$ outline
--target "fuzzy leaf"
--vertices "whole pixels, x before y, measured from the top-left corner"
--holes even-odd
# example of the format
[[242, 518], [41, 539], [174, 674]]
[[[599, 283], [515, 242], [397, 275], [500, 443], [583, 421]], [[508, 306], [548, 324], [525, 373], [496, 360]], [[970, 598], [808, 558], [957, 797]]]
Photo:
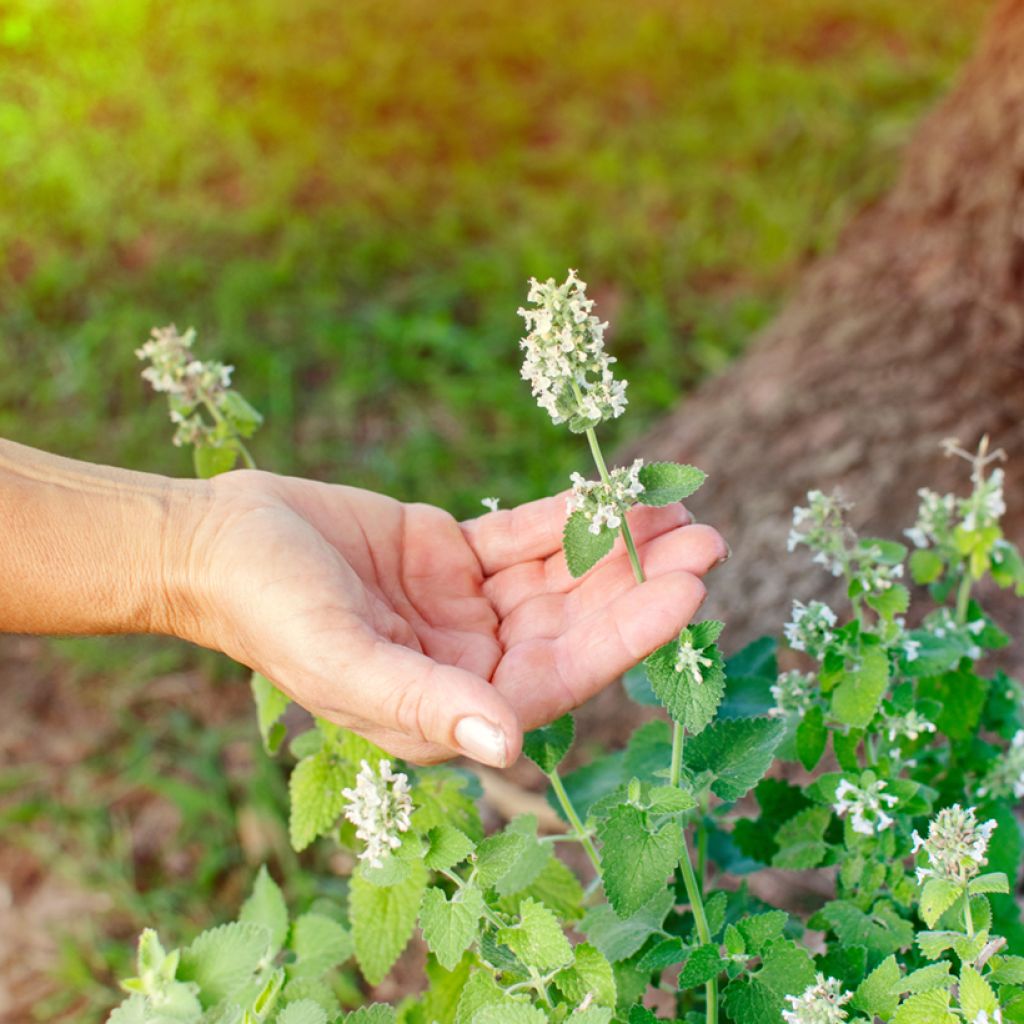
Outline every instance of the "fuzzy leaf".
[[573, 961], [572, 948], [555, 915], [541, 904], [526, 898], [520, 906], [520, 920], [516, 926], [498, 929], [497, 940], [504, 944], [526, 965], [544, 972], [559, 968]]
[[773, 910], [740, 919], [735, 925], [745, 940], [745, 947], [751, 954], [760, 955], [770, 943], [782, 937], [787, 920], [786, 912], [779, 910]]
[[927, 585], [936, 581], [942, 576], [945, 566], [941, 557], [933, 551], [928, 549], [919, 549], [912, 552], [909, 561], [909, 567], [912, 579], [917, 585]]
[[644, 907], [628, 918], [620, 918], [609, 905], [603, 903], [588, 910], [580, 924], [579, 929], [595, 947], [599, 949], [608, 960], [614, 963], [627, 959], [640, 949], [649, 936], [661, 930], [662, 925], [674, 902], [673, 892], [666, 888], [651, 899]]
[[199, 987], [202, 1004], [207, 1007], [228, 998], [253, 979], [256, 970], [260, 963], [271, 956], [272, 939], [270, 930], [261, 925], [235, 921], [203, 932], [188, 946], [183, 949], [178, 970], [178, 980], [195, 982]]
[[575, 511], [568, 517], [563, 534], [563, 545], [567, 566], [571, 575], [575, 578], [581, 577], [609, 553], [615, 543], [616, 531], [608, 528], [603, 528], [596, 534], [590, 531], [591, 524], [582, 511]]
[[251, 894], [243, 904], [238, 918], [240, 922], [262, 925], [268, 929], [274, 953], [282, 947], [287, 937], [289, 924], [287, 908], [281, 891], [263, 864], [260, 869]]
[[622, 804], [599, 826], [598, 836], [602, 842], [602, 872], [605, 889], [612, 906], [621, 917], [628, 917], [642, 908], [661, 889], [678, 862], [682, 840], [681, 826], [675, 821], [666, 822], [656, 833], [649, 829], [646, 814], [632, 805]]
[[300, 999], [287, 1005], [276, 1018], [277, 1024], [327, 1024], [327, 1015], [321, 1006], [312, 999]]
[[885, 900], [878, 900], [867, 913], [851, 901], [837, 900], [825, 904], [819, 913], [831, 925], [843, 945], [861, 945], [880, 958], [910, 946], [914, 940], [914, 929], [910, 922], [900, 917], [892, 903]]
[[958, 1024], [959, 1018], [949, 1010], [950, 992], [942, 990], [933, 990], [928, 992], [912, 995], [898, 1007], [889, 1024]]
[[555, 974], [554, 983], [568, 1002], [577, 1004], [583, 1001], [589, 994], [597, 1005], [615, 1008], [617, 993], [614, 976], [611, 964], [597, 948], [587, 943], [581, 943], [574, 948], [574, 963]]
[[975, 1021], [983, 1012], [991, 1018], [995, 1013], [998, 1003], [994, 992], [986, 980], [972, 966], [964, 966], [960, 972], [959, 985], [959, 1001], [968, 1021]]
[[773, 867], [795, 870], [814, 868], [820, 864], [828, 849], [824, 836], [832, 817], [831, 809], [826, 807], [811, 807], [800, 812], [781, 826], [775, 838], [779, 848], [772, 860]]
[[550, 856], [540, 873], [524, 889], [498, 900], [498, 907], [507, 913], [518, 914], [522, 900], [529, 897], [544, 904], [565, 922], [578, 921], [582, 914], [583, 889], [574, 873], [557, 857]]
[[700, 488], [706, 479], [706, 474], [695, 466], [668, 462], [656, 462], [643, 465], [639, 472], [639, 479], [645, 488], [638, 500], [645, 505], [659, 507], [683, 500]]
[[891, 954], [877, 966], [860, 984], [856, 989], [851, 1004], [852, 1008], [862, 1012], [872, 1019], [877, 1016], [886, 1021], [896, 1010], [899, 1000], [900, 969], [895, 957]]
[[723, 998], [724, 1007], [730, 1018], [738, 1024], [782, 1024], [781, 1012], [786, 1006], [786, 996], [799, 994], [815, 981], [815, 967], [807, 951], [788, 940], [776, 940], [765, 952], [761, 968], [753, 974], [734, 980], [726, 987]]
[[[690, 734], [700, 733], [711, 721], [725, 693], [726, 683], [722, 655], [716, 646], [701, 648], [701, 655], [713, 663], [703, 669], [701, 682], [697, 682], [691, 673], [677, 671], [675, 666], [680, 642], [676, 638], [656, 650], [645, 659], [644, 667], [654, 692], [671, 717], [685, 727]], [[684, 630], [681, 635], [685, 637], [688, 631]]]
[[353, 937], [349, 931], [339, 923], [325, 915], [313, 912], [299, 916], [293, 926], [290, 946], [298, 959], [290, 968], [290, 977], [319, 977], [329, 970], [342, 964], [352, 956], [354, 949]]
[[908, 589], [901, 584], [895, 584], [888, 589], [880, 592], [867, 594], [866, 603], [888, 621], [892, 621], [896, 616], [905, 614], [908, 609], [910, 597]]
[[740, 799], [758, 782], [771, 765], [775, 749], [783, 738], [785, 727], [782, 722], [767, 718], [720, 719], [703, 732], [687, 742], [684, 754], [687, 767], [695, 773], [708, 772], [712, 774], [711, 790], [727, 803]]
[[992, 872], [975, 877], [969, 884], [969, 891], [971, 895], [986, 893], [1005, 894], [1009, 893], [1009, 882], [1006, 874], [999, 872]]
[[876, 713], [887, 688], [889, 676], [889, 662], [884, 649], [877, 647], [868, 647], [862, 651], [860, 668], [846, 673], [832, 694], [832, 713], [839, 722], [853, 727], [866, 728]]
[[349, 897], [356, 957], [364, 976], [370, 984], [378, 984], [384, 978], [406, 946], [412, 933], [427, 880], [427, 871], [421, 861], [412, 861], [408, 877], [394, 885], [387, 887], [376, 886], [357, 873], [351, 879]]
[[474, 887], [464, 887], [449, 900], [441, 888], [431, 887], [425, 891], [419, 915], [419, 922], [425, 942], [445, 969], [452, 970], [457, 965], [466, 949], [475, 941], [479, 932], [479, 922], [484, 910], [484, 900], [481, 891]]
[[963, 893], [963, 886], [944, 879], [930, 878], [923, 886], [920, 897], [920, 913], [922, 918], [930, 928], [934, 926], [943, 913], [952, 906]]
[[509, 996], [499, 987], [490, 974], [483, 971], [477, 971], [471, 974], [461, 992], [455, 1017], [456, 1024], [471, 1024], [477, 1015], [484, 1007], [504, 1005], [525, 1002], [522, 997]]
[[716, 977], [726, 966], [720, 955], [718, 946], [714, 944], [707, 944], [699, 947], [690, 955], [678, 977], [677, 987], [681, 990], [702, 985]]
[[289, 830], [292, 846], [297, 851], [303, 850], [319, 836], [326, 834], [333, 826], [345, 805], [346, 800], [342, 793], [349, 780], [347, 771], [326, 751], [322, 750], [303, 759], [294, 767], [289, 782], [290, 806]]
[[452, 826], [442, 824], [430, 829], [427, 835], [428, 847], [424, 855], [424, 862], [428, 868], [439, 871], [448, 869], [465, 860], [475, 849], [473, 842], [460, 830]]
[[484, 839], [477, 848], [477, 880], [483, 889], [491, 888], [501, 881], [505, 876], [514, 870], [520, 859], [527, 853], [528, 837], [517, 832], [506, 830]]
[[571, 714], [566, 714], [547, 725], [525, 734], [523, 742], [523, 753], [533, 761], [545, 774], [549, 774], [555, 770], [572, 745], [574, 734], [574, 721]]
[[265, 751], [270, 757], [276, 754], [286, 736], [286, 728], [280, 720], [291, 702], [272, 682], [259, 673], [253, 672], [251, 679], [251, 688], [256, 705], [258, 726]]
[[824, 753], [828, 739], [828, 732], [825, 722], [823, 709], [818, 705], [814, 705], [807, 711], [796, 730], [796, 748], [798, 758], [807, 771], [813, 771]]
[[235, 467], [239, 453], [237, 448], [228, 442], [219, 446], [204, 445], [193, 448], [193, 459], [196, 476], [205, 480], [229, 471]]
[[894, 990], [897, 994], [903, 992], [913, 994], [919, 992], [929, 991], [935, 988], [949, 987], [954, 979], [949, 975], [951, 964], [947, 961], [934, 964], [930, 964], [910, 973], [895, 986]]
[[547, 1024], [548, 1017], [541, 1010], [525, 1004], [503, 1003], [499, 1005], [493, 1004], [486, 1006], [477, 1012], [472, 1018], [471, 1024]]
[[915, 941], [924, 956], [930, 960], [936, 960], [944, 951], [953, 947], [960, 933], [949, 931], [930, 931], [928, 932], [919, 932], [915, 937]]

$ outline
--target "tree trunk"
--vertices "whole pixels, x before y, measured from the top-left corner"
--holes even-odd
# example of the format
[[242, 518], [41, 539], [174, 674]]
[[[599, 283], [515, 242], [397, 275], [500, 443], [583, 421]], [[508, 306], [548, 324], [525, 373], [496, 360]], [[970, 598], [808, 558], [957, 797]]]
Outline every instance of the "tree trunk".
[[[955, 89], [921, 125], [907, 151], [899, 180], [887, 197], [854, 220], [834, 253], [813, 266], [782, 313], [734, 366], [705, 385], [623, 455], [696, 462], [711, 475], [693, 510], [724, 531], [735, 557], [715, 575], [707, 613], [727, 619], [731, 648], [766, 632], [778, 633], [788, 616], [791, 599], [815, 596], [842, 602], [834, 584], [800, 555], [787, 556], [785, 546], [791, 511], [809, 489], [840, 489], [855, 504], [852, 525], [868, 534], [897, 538], [914, 521], [919, 487], [965, 492], [968, 466], [941, 454], [939, 440], [953, 435], [972, 448], [984, 432], [1008, 452], [1006, 535], [1024, 542], [1024, 0], [1004, 0]], [[1024, 602], [996, 589], [983, 595], [988, 607], [1017, 640], [1013, 666], [1024, 667]]]

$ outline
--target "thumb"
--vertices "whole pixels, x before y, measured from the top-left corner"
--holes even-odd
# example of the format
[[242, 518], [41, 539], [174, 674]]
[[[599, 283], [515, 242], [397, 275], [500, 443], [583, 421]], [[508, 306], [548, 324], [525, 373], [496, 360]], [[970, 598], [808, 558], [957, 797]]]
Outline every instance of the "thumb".
[[387, 729], [396, 731], [419, 743], [437, 744], [490, 766], [505, 768], [518, 758], [522, 743], [522, 730], [516, 713], [509, 702], [486, 680], [461, 668], [440, 663], [409, 648], [379, 640], [360, 668], [373, 683], [368, 707], [361, 709], [361, 716]]

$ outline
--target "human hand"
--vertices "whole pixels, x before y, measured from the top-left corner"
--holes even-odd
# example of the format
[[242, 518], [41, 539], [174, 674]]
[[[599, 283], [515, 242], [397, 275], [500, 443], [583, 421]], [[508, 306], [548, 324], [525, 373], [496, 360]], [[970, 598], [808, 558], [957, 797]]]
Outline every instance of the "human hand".
[[501, 767], [518, 757], [524, 730], [539, 726], [578, 706], [675, 634], [691, 619], [706, 595], [700, 577], [727, 555], [725, 543], [714, 529], [692, 524], [683, 506], [634, 509], [629, 518], [648, 580], [637, 586], [620, 539], [611, 555], [580, 580], [569, 576], [561, 549], [565, 496], [552, 497], [459, 524], [446, 511], [427, 505], [402, 503], [374, 492], [243, 470], [212, 480], [213, 498], [192, 537], [185, 589], [168, 603], [188, 610], [176, 614], [169, 631], [222, 652], [264, 674], [309, 711], [360, 733], [396, 756], [426, 764], [461, 754]]

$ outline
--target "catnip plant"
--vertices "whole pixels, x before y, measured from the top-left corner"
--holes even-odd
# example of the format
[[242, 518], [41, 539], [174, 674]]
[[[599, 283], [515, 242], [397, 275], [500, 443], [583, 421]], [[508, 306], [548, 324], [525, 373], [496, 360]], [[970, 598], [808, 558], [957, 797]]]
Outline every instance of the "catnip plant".
[[[970, 465], [970, 489], [964, 497], [921, 490], [918, 516], [901, 541], [856, 536], [845, 499], [816, 490], [795, 511], [788, 543], [845, 583], [847, 607], [794, 600], [782, 647], [767, 636], [726, 659], [718, 643], [725, 625], [715, 620], [693, 623], [624, 677], [627, 696], [666, 713], [638, 727], [623, 747], [565, 774], [560, 768], [575, 738], [569, 714], [525, 736], [524, 751], [547, 779], [549, 800], [564, 822], [563, 832], [541, 835], [535, 815], [521, 815], [486, 836], [477, 804], [482, 790], [473, 774], [456, 766], [403, 766], [358, 736], [321, 720], [290, 738], [290, 838], [297, 851], [326, 836], [355, 855], [344, 906], [322, 902], [290, 924], [280, 891], [264, 868], [237, 921], [203, 933], [189, 946], [166, 953], [152, 930], [139, 940], [138, 976], [123, 983], [130, 996], [109, 1018], [114, 1024], [180, 1020], [282, 1024], [544, 1024], [646, 1024], [665, 1019], [701, 1024], [1007, 1024], [1024, 1021], [1024, 933], [1015, 892], [1023, 846], [1016, 806], [1024, 793], [1024, 690], [1016, 680], [981, 666], [1010, 639], [984, 611], [976, 595], [993, 584], [1024, 596], [1024, 560], [1004, 534], [1003, 455], [983, 441], [973, 453], [950, 440], [945, 451]], [[608, 468], [596, 430], [626, 410], [626, 382], [617, 378], [585, 285], [572, 271], [563, 283], [530, 281], [521, 374], [551, 421], [585, 437], [597, 478], [572, 474], [563, 547], [571, 575], [584, 576], [622, 540], [638, 583], [645, 578], [628, 522], [631, 507], [676, 502], [696, 492], [705, 475], [694, 467], [662, 462]], [[202, 476], [253, 462], [242, 444], [259, 423], [258, 414], [229, 388], [230, 368], [193, 359], [192, 337], [167, 328], [140, 350], [153, 386], [169, 393], [177, 440], [193, 445]], [[417, 931], [428, 952], [423, 990], [393, 1006], [374, 1004], [342, 1013], [336, 972], [352, 958], [371, 987], [384, 979]], [[812, 873], [824, 895], [808, 915], [773, 907], [755, 894], [759, 871]], [[253, 677], [260, 734], [271, 755], [285, 746], [287, 700], [268, 679]], [[580, 875], [557, 853], [569, 844], [582, 849]], [[928, 594], [913, 611], [906, 575]]]

